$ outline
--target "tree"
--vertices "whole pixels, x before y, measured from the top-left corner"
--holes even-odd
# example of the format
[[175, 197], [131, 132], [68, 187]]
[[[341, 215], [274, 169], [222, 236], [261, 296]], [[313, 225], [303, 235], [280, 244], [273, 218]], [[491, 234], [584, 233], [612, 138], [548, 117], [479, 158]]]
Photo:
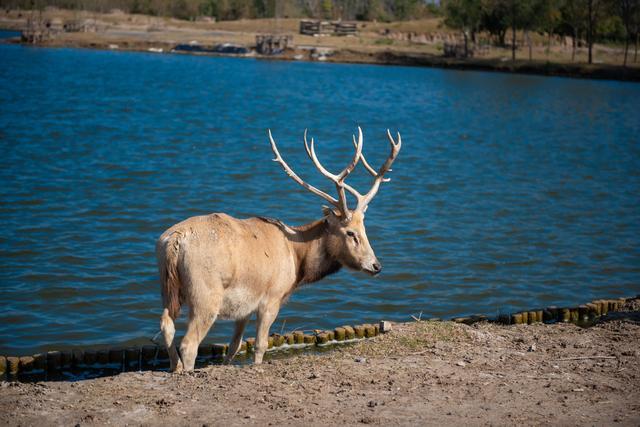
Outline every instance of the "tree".
[[634, 23], [634, 16], [637, 20], [638, 10], [640, 7], [640, 0], [616, 0], [616, 10], [623, 22], [625, 29], [625, 45], [623, 66], [627, 66], [627, 61], [630, 38], [634, 33], [634, 28], [636, 32], [636, 59], [637, 57], [637, 23]]
[[575, 61], [575, 53], [577, 45], [577, 41], [580, 33], [585, 27], [586, 18], [586, 14], [584, 6], [584, 0], [563, 0], [563, 1], [560, 7], [561, 25], [569, 29], [572, 39], [572, 61]]
[[512, 61], [516, 61], [516, 53], [517, 47], [516, 32], [518, 28], [522, 28], [527, 12], [530, 8], [530, 0], [506, 0], [508, 12], [506, 16], [507, 21], [512, 33]]
[[409, 19], [415, 16], [417, 9], [418, 0], [392, 0], [392, 7], [393, 13], [396, 19], [400, 20], [404, 20]]
[[480, 27], [491, 35], [494, 39], [494, 43], [504, 47], [506, 33], [509, 27], [507, 16], [509, 12], [508, 5], [505, 0], [482, 0], [482, 5], [481, 22]]
[[561, 16], [559, 0], [540, 0], [540, 14], [538, 22], [538, 28], [547, 34], [547, 50], [546, 48], [547, 58], [550, 52], [552, 35], [557, 28], [561, 21]]
[[481, 4], [479, 0], [451, 0], [446, 2], [445, 9], [445, 23], [449, 26], [461, 30], [464, 38], [465, 58], [469, 53], [468, 44], [469, 36], [477, 31], [480, 25], [482, 12], [481, 8]]
[[593, 63], [593, 49], [594, 39], [596, 35], [596, 31], [598, 22], [601, 16], [603, 5], [603, 0], [586, 0], [587, 6], [587, 33], [588, 55], [588, 63], [591, 64]]

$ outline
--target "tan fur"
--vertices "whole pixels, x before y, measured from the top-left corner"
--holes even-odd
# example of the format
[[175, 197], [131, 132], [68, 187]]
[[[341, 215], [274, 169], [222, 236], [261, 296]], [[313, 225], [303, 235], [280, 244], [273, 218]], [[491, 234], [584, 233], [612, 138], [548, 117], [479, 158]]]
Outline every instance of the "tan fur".
[[[301, 227], [289, 227], [278, 221], [262, 218], [236, 219], [225, 214], [214, 214], [190, 218], [173, 226], [162, 234], [158, 240], [156, 249], [161, 280], [164, 310], [161, 320], [161, 329], [170, 354], [172, 370], [193, 369], [198, 346], [217, 317], [236, 321], [236, 328], [227, 359], [231, 360], [238, 350], [247, 321], [252, 313], [257, 312], [257, 337], [255, 362], [260, 363], [267, 346], [268, 331], [276, 317], [281, 305], [300, 284], [314, 282], [344, 266], [373, 273], [371, 265], [378, 262], [366, 238], [363, 213], [355, 212], [350, 222], [344, 224], [337, 213], [330, 212], [326, 217]], [[175, 329], [173, 321], [178, 315], [181, 303], [190, 307], [187, 332], [181, 343], [179, 357], [174, 342]], [[345, 233], [348, 229], [358, 234], [358, 244]]]
[[[170, 357], [172, 371], [193, 370], [198, 346], [218, 317], [236, 321], [234, 336], [228, 350], [227, 361], [231, 361], [239, 349], [247, 322], [252, 313], [257, 312], [257, 329], [255, 363], [261, 363], [267, 347], [269, 329], [278, 314], [280, 307], [298, 285], [315, 282], [339, 270], [342, 266], [374, 274], [380, 273], [381, 267], [369, 243], [364, 226], [364, 214], [370, 201], [375, 195], [399, 152], [401, 145], [400, 134], [396, 143], [387, 130], [392, 152], [377, 172], [368, 164], [362, 154], [363, 134], [358, 127], [358, 140], [353, 138], [355, 152], [351, 161], [343, 171], [336, 175], [329, 172], [321, 165], [315, 154], [313, 138], [309, 144], [304, 133], [305, 149], [318, 170], [335, 184], [338, 191], [338, 200], [301, 180], [282, 158], [269, 130], [269, 138], [274, 155], [289, 177], [308, 190], [331, 203], [337, 210], [326, 208], [322, 219], [300, 227], [290, 227], [275, 219], [263, 218], [236, 219], [224, 214], [214, 214], [190, 218], [171, 227], [159, 237], [156, 247], [156, 252], [162, 285], [163, 313], [161, 317], [161, 329]], [[344, 181], [361, 160], [375, 181], [368, 193], [362, 195]], [[174, 322], [183, 303], [190, 307], [187, 331], [181, 343], [179, 355], [174, 342], [175, 330]], [[350, 192], [359, 201], [354, 211], [348, 208], [345, 190]]]

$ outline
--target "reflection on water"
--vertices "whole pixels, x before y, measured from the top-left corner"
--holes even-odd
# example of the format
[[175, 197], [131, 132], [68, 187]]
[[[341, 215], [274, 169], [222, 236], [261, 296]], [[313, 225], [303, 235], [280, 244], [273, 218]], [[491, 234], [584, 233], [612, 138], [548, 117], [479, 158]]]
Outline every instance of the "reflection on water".
[[[153, 250], [156, 237], [173, 224], [192, 215], [221, 211], [240, 217], [259, 215], [277, 217], [292, 225], [319, 218], [322, 201], [298, 187], [272, 162], [265, 129], [272, 128], [285, 158], [307, 181], [333, 191], [305, 157], [301, 141], [304, 127], [315, 137], [320, 160], [337, 171], [351, 155], [351, 134], [359, 124], [365, 132], [365, 156], [376, 165], [387, 157], [386, 127], [402, 132], [403, 148], [390, 177], [368, 210], [367, 231], [385, 270], [377, 279], [345, 271], [298, 291], [281, 313], [273, 329], [329, 327], [383, 318], [405, 320], [413, 313], [442, 317], [475, 313], [494, 314], [520, 308], [578, 302], [602, 296], [626, 296], [640, 291], [640, 157], [639, 84], [412, 68], [278, 62], [62, 49], [51, 50], [4, 45], [0, 47], [0, 139], [3, 155], [0, 159], [0, 258], [0, 286], [4, 297], [0, 318], [0, 351], [14, 354], [102, 343], [145, 343], [157, 330], [161, 304]], [[208, 337], [212, 341], [227, 341], [232, 325], [220, 321]], [[362, 168], [349, 181], [364, 191], [370, 182]]]

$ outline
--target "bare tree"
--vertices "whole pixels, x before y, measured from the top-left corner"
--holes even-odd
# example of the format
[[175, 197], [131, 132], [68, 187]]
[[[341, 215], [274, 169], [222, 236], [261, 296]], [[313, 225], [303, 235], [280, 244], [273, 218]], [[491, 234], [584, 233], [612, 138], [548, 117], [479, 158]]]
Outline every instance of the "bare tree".
[[634, 33], [634, 27], [635, 25], [636, 44], [635, 48], [636, 50], [634, 61], [637, 59], [637, 43], [638, 39], [637, 30], [637, 23], [634, 23], [634, 18], [637, 19], [638, 11], [640, 8], [640, 0], [616, 0], [616, 8], [618, 13], [621, 18], [625, 28], [625, 42], [623, 66], [627, 66], [628, 53], [630, 40], [631, 37]]

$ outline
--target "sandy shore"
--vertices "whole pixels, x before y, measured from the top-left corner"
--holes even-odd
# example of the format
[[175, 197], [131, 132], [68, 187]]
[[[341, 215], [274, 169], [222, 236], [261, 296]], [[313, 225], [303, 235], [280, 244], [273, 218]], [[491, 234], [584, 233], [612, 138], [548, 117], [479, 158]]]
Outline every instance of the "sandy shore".
[[611, 313], [594, 327], [584, 329], [571, 324], [509, 326], [481, 323], [470, 326], [449, 322], [419, 322], [395, 325], [392, 332], [356, 344], [340, 346], [329, 352], [272, 360], [260, 366], [212, 366], [187, 374], [172, 375], [164, 372], [130, 372], [111, 377], [74, 382], [2, 383], [0, 390], [0, 422], [4, 425], [306, 425], [368, 424], [399, 425], [435, 424], [442, 425], [540, 425], [639, 425], [640, 418], [640, 311]]

